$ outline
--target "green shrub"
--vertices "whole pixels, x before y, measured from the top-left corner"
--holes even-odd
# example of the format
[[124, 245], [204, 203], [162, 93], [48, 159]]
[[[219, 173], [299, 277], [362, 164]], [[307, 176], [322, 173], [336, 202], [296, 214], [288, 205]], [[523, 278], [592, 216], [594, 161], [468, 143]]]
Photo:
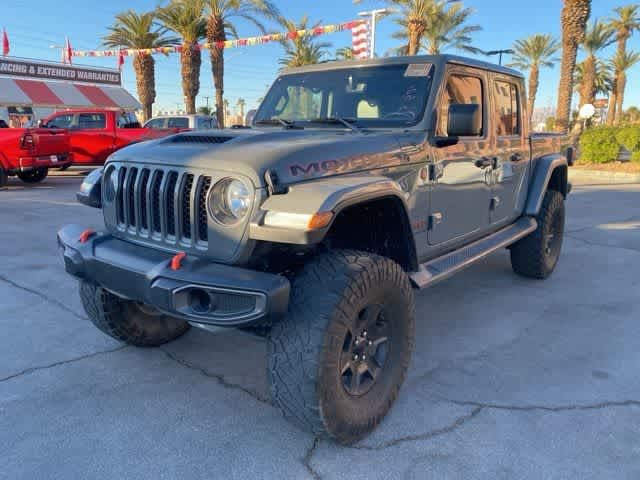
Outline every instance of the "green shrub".
[[617, 160], [620, 148], [620, 144], [616, 137], [616, 132], [620, 129], [605, 127], [589, 128], [583, 132], [580, 139], [580, 161], [588, 163], [605, 163]]
[[640, 163], [640, 151], [636, 151], [631, 153], [631, 161], [636, 163]]
[[640, 151], [640, 126], [627, 126], [629, 127], [620, 128], [616, 134], [616, 138], [621, 145], [625, 147], [628, 151], [633, 152]]

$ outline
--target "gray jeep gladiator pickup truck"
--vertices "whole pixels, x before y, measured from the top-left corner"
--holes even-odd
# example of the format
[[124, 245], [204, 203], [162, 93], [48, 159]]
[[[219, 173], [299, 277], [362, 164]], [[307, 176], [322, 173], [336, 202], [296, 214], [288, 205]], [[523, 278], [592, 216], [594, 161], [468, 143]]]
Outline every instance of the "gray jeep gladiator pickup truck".
[[136, 346], [156, 346], [180, 337], [190, 326], [260, 328], [268, 332], [267, 372], [274, 404], [291, 420], [318, 435], [348, 444], [363, 438], [379, 424], [394, 402], [408, 367], [414, 342], [414, 289], [426, 288], [502, 248], [509, 248], [514, 272], [542, 280], [554, 272], [561, 250], [565, 217], [565, 199], [570, 190], [566, 173], [572, 154], [564, 136], [531, 134], [523, 77], [512, 69], [452, 56], [419, 56], [321, 64], [283, 71], [265, 97], [250, 128], [184, 133], [131, 146], [112, 154], [104, 168], [87, 177], [77, 196], [81, 202], [102, 209], [106, 229], [98, 233], [73, 224], [60, 229], [58, 238], [67, 272], [80, 279], [80, 296], [90, 320], [107, 335]]

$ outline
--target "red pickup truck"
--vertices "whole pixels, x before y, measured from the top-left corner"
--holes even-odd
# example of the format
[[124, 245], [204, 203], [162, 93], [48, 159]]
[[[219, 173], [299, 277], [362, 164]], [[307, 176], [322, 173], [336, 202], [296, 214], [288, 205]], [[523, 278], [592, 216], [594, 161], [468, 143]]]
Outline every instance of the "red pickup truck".
[[169, 135], [182, 130], [176, 129], [156, 129], [142, 128], [133, 113], [102, 109], [75, 109], [56, 112], [41, 122], [41, 126], [49, 128], [60, 128], [69, 130], [74, 165], [102, 165], [112, 153], [128, 145]]
[[72, 163], [70, 139], [68, 132], [64, 130], [43, 128], [26, 129], [0, 128], [0, 187], [6, 186], [8, 176], [16, 175], [23, 181], [27, 183], [38, 183], [47, 177], [49, 168], [56, 167], [65, 167]]

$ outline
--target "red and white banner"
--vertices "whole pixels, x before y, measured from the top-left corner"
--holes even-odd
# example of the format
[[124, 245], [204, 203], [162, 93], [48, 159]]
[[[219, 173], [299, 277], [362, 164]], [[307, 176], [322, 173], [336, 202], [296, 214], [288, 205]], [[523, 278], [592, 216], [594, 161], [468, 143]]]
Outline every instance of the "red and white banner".
[[368, 21], [366, 21], [359, 24], [359, 25], [352, 29], [352, 46], [355, 58], [360, 59], [366, 59], [370, 58], [371, 46], [371, 38], [370, 25]]
[[[269, 43], [295, 39], [301, 37], [326, 35], [349, 30], [353, 31], [364, 24], [368, 25], [368, 21], [364, 20], [356, 20], [339, 24], [319, 26], [312, 28], [294, 31], [269, 34], [256, 37], [251, 37], [217, 42], [213, 44], [204, 43], [197, 46], [201, 49], [214, 49], [212, 48], [224, 49], [263, 45]], [[107, 50], [94, 50], [84, 51], [71, 49], [69, 45], [69, 52], [72, 57], [107, 57], [132, 56], [138, 54], [144, 54], [148, 55], [178, 53], [182, 52], [182, 46], [168, 47], [161, 47], [149, 49], [129, 49]]]
[[23, 106], [30, 105], [57, 108], [91, 108], [95, 107], [106, 108], [120, 108], [130, 110], [141, 108], [140, 103], [122, 87], [116, 86], [101, 86], [78, 83], [21, 79], [16, 79], [4, 77], [0, 77], [0, 105], [19, 105]]
[[8, 35], [5, 29], [3, 29], [2, 40], [2, 55], [4, 56], [8, 56], [10, 52], [10, 44]]

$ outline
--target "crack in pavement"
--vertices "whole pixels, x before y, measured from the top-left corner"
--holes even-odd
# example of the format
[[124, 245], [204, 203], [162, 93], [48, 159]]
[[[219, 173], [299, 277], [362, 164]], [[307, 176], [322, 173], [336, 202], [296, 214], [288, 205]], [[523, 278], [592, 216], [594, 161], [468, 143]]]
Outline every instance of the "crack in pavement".
[[567, 237], [589, 245], [603, 247], [618, 249], [632, 252], [636, 253], [640, 253], [640, 249], [635, 248], [631, 247], [625, 247], [617, 245], [606, 244], [593, 241], [581, 238], [577, 236], [564, 233], [566, 238]]
[[481, 406], [477, 406], [469, 413], [461, 416], [457, 418], [450, 424], [448, 426], [432, 430], [428, 432], [420, 434], [409, 435], [390, 440], [377, 445], [370, 446], [366, 445], [359, 445], [347, 447], [347, 448], [359, 450], [377, 451], [400, 445], [401, 444], [409, 442], [429, 440], [433, 438], [451, 433], [465, 424], [470, 421], [483, 411], [485, 407]]
[[313, 442], [310, 448], [306, 452], [303, 460], [303, 464], [306, 469], [312, 477], [316, 480], [321, 480], [321, 476], [315, 471], [311, 465], [311, 461], [314, 454], [319, 444], [320, 439], [318, 437], [314, 437]]
[[591, 404], [562, 405], [556, 406], [532, 405], [510, 405], [486, 403], [470, 401], [463, 401], [448, 399], [443, 399], [449, 402], [461, 406], [473, 406], [478, 408], [489, 409], [515, 411], [544, 411], [553, 412], [574, 411], [597, 410], [614, 407], [636, 406], [640, 408], [640, 401], [633, 400], [617, 401], [609, 401]]
[[216, 380], [218, 384], [225, 388], [242, 391], [256, 400], [267, 405], [272, 406], [272, 405], [269, 399], [250, 389], [237, 384], [232, 383], [225, 379], [224, 375], [216, 374], [210, 372], [204, 368], [190, 363], [183, 359], [178, 357], [167, 350], [160, 348], [160, 349], [168, 358], [184, 367], [195, 371], [206, 377]]
[[55, 299], [49, 297], [38, 291], [25, 286], [19, 284], [9, 279], [2, 275], [0, 275], [0, 280], [8, 284], [13, 287], [27, 292], [37, 296], [41, 298], [47, 302], [55, 305], [67, 312], [70, 313], [77, 318], [81, 320], [87, 320], [87, 318], [79, 314], [72, 309], [61, 302]]
[[0, 379], [0, 383], [26, 375], [28, 375], [37, 371], [49, 369], [64, 365], [75, 363], [87, 359], [102, 355], [120, 351], [128, 347], [128, 345], [122, 345], [113, 349], [112, 349], [95, 352], [70, 359], [56, 362], [48, 365], [31, 367], [19, 372]]

